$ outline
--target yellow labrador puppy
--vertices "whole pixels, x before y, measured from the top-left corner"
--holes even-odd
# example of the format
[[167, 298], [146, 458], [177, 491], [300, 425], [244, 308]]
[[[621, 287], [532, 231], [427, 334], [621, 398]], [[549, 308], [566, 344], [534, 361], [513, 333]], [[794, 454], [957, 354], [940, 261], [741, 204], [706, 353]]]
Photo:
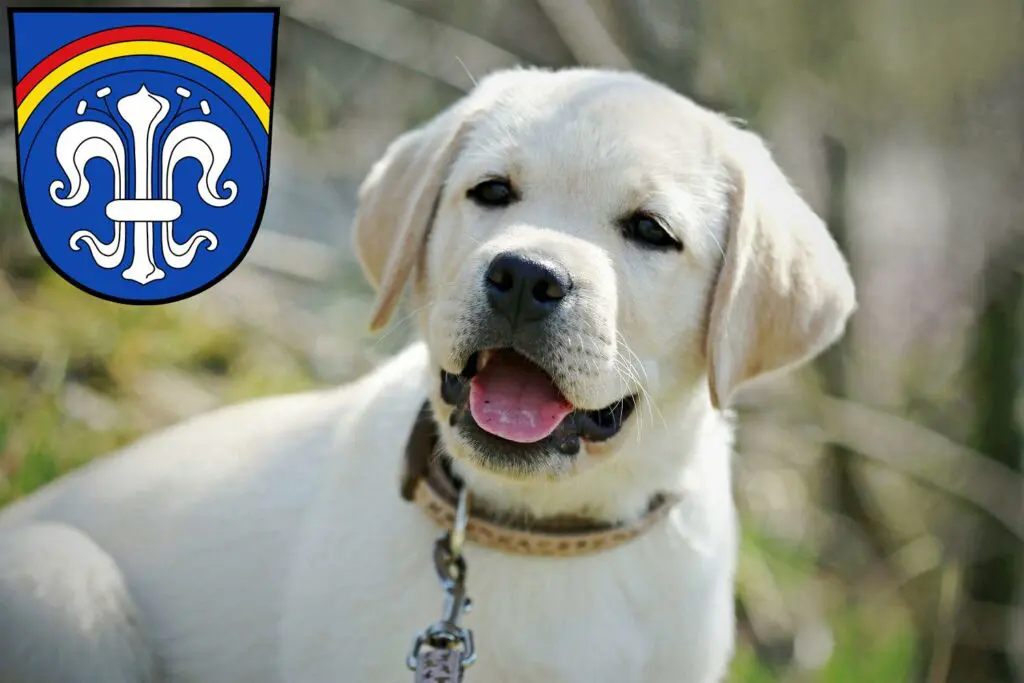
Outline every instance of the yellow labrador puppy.
[[[729, 400], [746, 381], [805, 362], [838, 339], [856, 304], [847, 264], [822, 223], [786, 180], [759, 137], [640, 75], [587, 69], [555, 71], [525, 69], [493, 73], [458, 103], [393, 143], [362, 185], [355, 234], [359, 257], [379, 296], [373, 325], [384, 325], [407, 288], [422, 340], [356, 383], [327, 391], [260, 400], [193, 419], [86, 467], [8, 509], [0, 517], [0, 680], [45, 683], [336, 683], [412, 681], [407, 656], [424, 681], [446, 656], [454, 669], [476, 647], [465, 681], [575, 683], [713, 683], [724, 679], [733, 646], [733, 587], [738, 531], [730, 489]], [[467, 587], [475, 607], [453, 623], [441, 622], [410, 652], [413, 636], [441, 618], [445, 596], [434, 557], [445, 574], [465, 564], [464, 583], [449, 582], [455, 612]], [[462, 556], [434, 539], [458, 517]]]

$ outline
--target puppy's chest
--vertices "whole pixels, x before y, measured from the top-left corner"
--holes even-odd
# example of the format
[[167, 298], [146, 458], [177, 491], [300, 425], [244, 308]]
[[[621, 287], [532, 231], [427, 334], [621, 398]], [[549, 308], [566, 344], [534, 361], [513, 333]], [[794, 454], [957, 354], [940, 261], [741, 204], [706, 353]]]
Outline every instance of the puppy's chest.
[[[499, 683], [541, 680], [551, 683], [611, 683], [640, 680], [656, 683], [710, 683], [705, 675], [712, 650], [728, 648], [728, 642], [709, 642], [705, 630], [719, 604], [708, 599], [717, 589], [704, 575], [686, 572], [693, 559], [666, 550], [657, 558], [634, 552], [621, 552], [576, 559], [525, 558], [470, 549], [468, 590], [474, 606], [462, 623], [473, 631], [479, 657], [463, 680]], [[335, 584], [336, 593], [294, 605], [306, 636], [284, 657], [298, 677], [290, 680], [325, 681], [337, 680], [412, 681], [412, 674], [401, 666], [416, 633], [441, 617], [444, 595], [430, 563], [428, 548], [433, 539], [427, 535], [422, 550], [407, 548], [404, 554], [365, 573], [344, 572], [344, 581]]]
[[543, 680], [573, 683], [633, 680], [661, 680], [652, 676], [659, 662], [676, 659], [681, 663], [689, 657], [679, 649], [686, 649], [687, 614], [699, 606], [700, 596], [694, 583], [669, 580], [668, 563], [658, 562], [658, 567], [627, 566], [622, 556], [581, 560], [492, 557], [476, 560], [470, 584], [475, 607], [465, 623], [474, 630], [479, 651], [479, 664], [471, 671], [482, 680], [508, 681]]

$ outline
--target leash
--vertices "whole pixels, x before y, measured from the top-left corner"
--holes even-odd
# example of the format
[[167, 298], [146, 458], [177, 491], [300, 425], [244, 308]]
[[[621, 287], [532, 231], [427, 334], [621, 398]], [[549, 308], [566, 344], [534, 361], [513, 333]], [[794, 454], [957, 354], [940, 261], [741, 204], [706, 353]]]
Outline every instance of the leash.
[[466, 487], [460, 487], [452, 529], [443, 533], [435, 542], [433, 556], [435, 568], [445, 596], [442, 618], [417, 635], [406, 661], [407, 667], [415, 673], [414, 683], [461, 683], [464, 670], [472, 665], [477, 658], [471, 630], [460, 626], [461, 615], [470, 611], [471, 602], [466, 589], [467, 565], [462, 553], [469, 517], [469, 494]]

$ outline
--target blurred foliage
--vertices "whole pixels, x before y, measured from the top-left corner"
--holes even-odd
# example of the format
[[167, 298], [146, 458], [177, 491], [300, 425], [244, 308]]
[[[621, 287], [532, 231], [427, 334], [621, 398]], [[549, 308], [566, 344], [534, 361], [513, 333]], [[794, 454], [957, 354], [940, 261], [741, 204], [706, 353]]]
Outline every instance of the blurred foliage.
[[947, 123], [953, 103], [959, 98], [971, 96], [1024, 55], [1019, 4], [1016, 0], [834, 0], [825, 6], [814, 0], [707, 0], [699, 4], [704, 11], [700, 40], [704, 49], [701, 88], [729, 98], [741, 98], [745, 110], [757, 112], [758, 105], [786, 93], [795, 80], [811, 81], [824, 91], [834, 108], [855, 112], [859, 131], [869, 132], [893, 117], [912, 118], [917, 127]]

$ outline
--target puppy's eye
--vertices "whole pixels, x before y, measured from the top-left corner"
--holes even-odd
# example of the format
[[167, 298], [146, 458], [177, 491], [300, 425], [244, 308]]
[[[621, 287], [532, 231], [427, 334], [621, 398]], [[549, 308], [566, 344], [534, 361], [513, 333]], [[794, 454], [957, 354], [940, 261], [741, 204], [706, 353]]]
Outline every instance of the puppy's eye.
[[622, 221], [622, 227], [625, 238], [638, 243], [645, 247], [662, 250], [673, 249], [681, 252], [683, 246], [678, 240], [665, 230], [656, 218], [644, 212], [637, 212]]
[[499, 179], [492, 179], [480, 183], [469, 190], [466, 195], [478, 205], [485, 207], [503, 207], [509, 205], [518, 199], [514, 189], [507, 180]]

